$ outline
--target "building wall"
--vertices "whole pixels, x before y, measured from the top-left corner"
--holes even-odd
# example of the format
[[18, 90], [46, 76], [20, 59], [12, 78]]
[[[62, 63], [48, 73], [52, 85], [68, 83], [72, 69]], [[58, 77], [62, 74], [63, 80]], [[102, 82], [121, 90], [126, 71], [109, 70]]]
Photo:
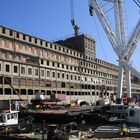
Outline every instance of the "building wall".
[[85, 59], [89, 61], [94, 61], [94, 60], [96, 57], [95, 42], [93, 38], [92, 38], [88, 35], [81, 34], [81, 35], [74, 36], [66, 39], [57, 41], [56, 43], [64, 46], [68, 46], [67, 47], [77, 51], [81, 52], [82, 55], [83, 53], [84, 59]]
[[[45, 96], [49, 98], [51, 93], [57, 93], [61, 95], [66, 95], [66, 101], [69, 102], [72, 100], [81, 99], [92, 102], [94, 102], [102, 98], [115, 99], [116, 94], [117, 76], [118, 68], [114, 65], [96, 58], [92, 61], [88, 59], [84, 59], [86, 54], [64, 46], [62, 46], [59, 44], [49, 42], [20, 32], [1, 26], [0, 27], [0, 95], [1, 99], [6, 99], [10, 97], [17, 99], [19, 98], [15, 91], [16, 91], [20, 94], [21, 98], [29, 100], [39, 91], [43, 92]], [[135, 84], [133, 86], [136, 95], [139, 90], [139, 85]], [[91, 49], [89, 49], [89, 51], [96, 51]], [[87, 35], [84, 39], [87, 39]]]

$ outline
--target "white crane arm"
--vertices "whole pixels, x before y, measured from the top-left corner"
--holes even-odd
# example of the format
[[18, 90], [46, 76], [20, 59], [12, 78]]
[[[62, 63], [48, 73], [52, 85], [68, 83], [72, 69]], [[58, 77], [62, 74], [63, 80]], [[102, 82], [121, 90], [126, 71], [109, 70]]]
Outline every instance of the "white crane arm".
[[135, 75], [139, 80], [140, 78], [140, 72], [136, 67], [129, 63], [125, 60], [122, 60], [122, 62], [125, 67], [125, 69], [130, 70], [128, 71], [132, 71], [130, 72]]
[[114, 8], [115, 12], [114, 10], [115, 15], [115, 19], [116, 29], [116, 36], [118, 45], [121, 50], [121, 52], [124, 50], [125, 46], [125, 36], [124, 25], [122, 11], [122, 0], [114, 0]]
[[128, 61], [129, 61], [129, 60], [133, 53], [137, 45], [137, 43], [140, 39], [140, 18], [132, 34], [129, 39], [126, 48], [125, 46], [124, 56], [123, 57], [127, 56], [126, 57]]
[[[113, 31], [108, 23], [106, 18], [104, 14], [97, 1], [95, 0], [90, 0], [89, 7], [90, 8], [90, 12], [93, 12], [91, 10], [93, 10], [94, 9], [103, 27], [107, 36], [108, 36], [110, 43], [111, 43], [114, 50], [118, 56], [120, 56], [120, 52], [118, 51], [120, 51], [118, 47], [117, 48], [118, 44], [117, 46], [117, 40], [115, 35]], [[90, 13], [91, 14], [92, 16], [92, 13]]]

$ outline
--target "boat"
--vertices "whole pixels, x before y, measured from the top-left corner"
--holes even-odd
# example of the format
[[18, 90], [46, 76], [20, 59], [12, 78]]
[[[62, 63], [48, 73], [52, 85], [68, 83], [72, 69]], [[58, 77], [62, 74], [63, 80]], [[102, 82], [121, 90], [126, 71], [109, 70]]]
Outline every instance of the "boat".
[[4, 110], [3, 110], [0, 110], [0, 126], [6, 126], [13, 125], [17, 125], [18, 123], [18, 113], [19, 111]]
[[60, 100], [55, 98], [51, 98], [51, 96], [50, 95], [50, 99], [45, 99], [43, 95], [39, 93], [37, 94], [36, 94], [35, 98], [31, 100], [31, 103], [26, 112], [24, 112], [24, 116], [31, 116], [33, 118], [33, 122], [36, 123], [40, 123], [44, 121], [50, 123], [68, 123], [74, 121], [73, 117], [74, 118], [77, 114], [71, 114], [69, 110], [67, 110], [65, 105], [63, 103], [62, 105]]
[[34, 118], [33, 122], [38, 123], [39, 123], [44, 120], [46, 121], [44, 122], [55, 123], [60, 123], [64, 124], [72, 122], [75, 122], [80, 123], [82, 121], [82, 117], [83, 115], [81, 114], [87, 113], [91, 111], [91, 109], [84, 107], [73, 107], [66, 105], [62, 105], [58, 104], [55, 102], [44, 102], [40, 101], [40, 104], [38, 101], [38, 104], [32, 104], [32, 106], [27, 110], [27, 114], [33, 117]]
[[18, 115], [19, 111], [15, 110], [12, 110], [11, 107], [11, 101], [9, 100], [10, 101], [4, 100], [6, 101], [0, 101], [1, 105], [0, 112], [0, 126], [4, 126], [17, 125], [18, 123]]
[[44, 122], [42, 121], [45, 120], [45, 122], [54, 123], [67, 123], [73, 121], [71, 116], [68, 112], [68, 111], [56, 105], [55, 103], [51, 102], [41, 102], [39, 103], [34, 106], [31, 107], [33, 108], [28, 109], [27, 114], [33, 117], [33, 119], [34, 117], [33, 122], [38, 123], [42, 122], [40, 121]]
[[[74, 105], [74, 101], [70, 104], [65, 104], [60, 101], [56, 101], [56, 99], [52, 100], [41, 98], [44, 96], [38, 96], [31, 101], [31, 104], [29, 108], [26, 113], [26, 117], [28, 115], [34, 118], [33, 121], [33, 122], [38, 123], [44, 122], [42, 121], [45, 120], [45, 122], [52, 123], [60, 123], [64, 124], [66, 123], [75, 122], [79, 123], [81, 122], [83, 118], [82, 118], [84, 113], [87, 113], [93, 110], [93, 107], [91, 106], [76, 106], [76, 102]], [[25, 116], [25, 113], [24, 114]]]

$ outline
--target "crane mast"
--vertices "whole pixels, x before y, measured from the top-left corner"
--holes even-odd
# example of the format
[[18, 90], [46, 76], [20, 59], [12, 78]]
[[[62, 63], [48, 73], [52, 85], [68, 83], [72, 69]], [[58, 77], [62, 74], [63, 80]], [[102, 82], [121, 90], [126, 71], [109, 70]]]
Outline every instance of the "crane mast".
[[[125, 38], [124, 25], [122, 13], [122, 0], [114, 0], [114, 12], [115, 20], [116, 34], [117, 44], [117, 48], [119, 48], [120, 52], [119, 51], [120, 55], [118, 56], [121, 61], [123, 53], [123, 52], [125, 48]], [[118, 78], [118, 82], [117, 86], [120, 88], [117, 88], [117, 97], [119, 100], [122, 96], [123, 79], [124, 68], [121, 62], [119, 60], [119, 67]], [[130, 85], [128, 90], [127, 88], [127, 92], [130, 92], [131, 92], [130, 87]], [[128, 79], [126, 84], [130, 84], [129, 85], [131, 84], [129, 80]], [[132, 93], [128, 93], [130, 94]]]
[[118, 0], [110, 1], [108, 2], [113, 2], [114, 6], [114, 10], [115, 16], [114, 14], [115, 19], [116, 35], [113, 31], [108, 23], [104, 13], [97, 1], [98, 0], [90, 0], [89, 3], [89, 11], [91, 16], [93, 16], [93, 12], [95, 9], [96, 14], [98, 17], [111, 44], [113, 48], [119, 59], [119, 68], [118, 75], [117, 94], [117, 101], [120, 102], [122, 97], [123, 78], [123, 74], [125, 70], [126, 74], [126, 81], [127, 97], [131, 99], [131, 72], [137, 76], [140, 80], [140, 71], [139, 71], [133, 66], [129, 64], [129, 61], [136, 47], [137, 43], [140, 39], [140, 18], [132, 34], [127, 43], [126, 44], [125, 38], [125, 34], [123, 18], [122, 9], [122, 0]]

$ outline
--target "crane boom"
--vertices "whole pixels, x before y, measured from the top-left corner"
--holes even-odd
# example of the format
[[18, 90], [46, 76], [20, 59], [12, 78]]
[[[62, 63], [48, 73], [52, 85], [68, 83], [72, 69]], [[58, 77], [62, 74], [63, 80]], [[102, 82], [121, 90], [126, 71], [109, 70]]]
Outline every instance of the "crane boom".
[[106, 33], [111, 44], [119, 59], [119, 66], [118, 79], [117, 98], [120, 100], [122, 96], [123, 77], [124, 69], [126, 73], [126, 80], [127, 92], [128, 98], [131, 98], [131, 71], [134, 75], [135, 73], [140, 79], [140, 71], [136, 70], [132, 65], [129, 65], [129, 61], [133, 53], [140, 38], [140, 18], [132, 34], [127, 43], [125, 43], [125, 35], [123, 18], [122, 11], [122, 0], [113, 0], [114, 5], [115, 21], [116, 33], [115, 35], [107, 21], [106, 17], [105, 17], [104, 13], [98, 3], [97, 0], [90, 0], [89, 7], [90, 14], [92, 17], [93, 13], [93, 11], [94, 9]]
[[128, 60], [129, 60], [133, 53], [136, 47], [137, 43], [140, 39], [140, 18], [132, 34], [129, 39], [126, 47], [124, 52], [124, 56], [122, 57], [125, 57], [126, 56]]
[[[125, 38], [124, 25], [122, 13], [122, 4], [121, 0], [114, 0], [114, 7], [115, 21], [116, 33], [117, 45], [119, 46], [117, 46], [120, 50], [120, 55], [123, 55], [123, 51], [125, 48]], [[122, 93], [123, 79], [124, 68], [122, 63], [119, 63], [119, 67], [118, 78], [118, 86], [121, 88], [117, 88], [117, 98], [121, 98], [122, 97]], [[130, 85], [131, 83], [132, 82], [127, 83], [129, 82], [126, 83]], [[130, 91], [130, 88], [127, 89]], [[130, 73], [129, 71], [128, 73]]]
[[129, 63], [125, 60], [122, 60], [122, 62], [126, 69], [127, 69], [133, 73], [131, 74], [134, 74], [140, 81], [140, 71], [133, 65]]
[[113, 31], [108, 23], [104, 14], [96, 0], [90, 0], [89, 7], [90, 14], [92, 17], [93, 13], [93, 11], [94, 9], [96, 13], [105, 31], [107, 36], [108, 36], [108, 38], [110, 42], [111, 43], [114, 50], [117, 54], [118, 55], [120, 55], [119, 50], [117, 47], [117, 44], [116, 37]]
[[122, 2], [121, 1], [123, 0], [114, 0], [114, 8], [115, 12], [114, 10], [115, 15], [115, 19], [116, 29], [116, 34], [118, 46], [121, 46], [119, 47], [121, 50], [121, 55], [123, 50], [124, 50], [125, 46], [125, 36], [124, 25], [122, 13]]

